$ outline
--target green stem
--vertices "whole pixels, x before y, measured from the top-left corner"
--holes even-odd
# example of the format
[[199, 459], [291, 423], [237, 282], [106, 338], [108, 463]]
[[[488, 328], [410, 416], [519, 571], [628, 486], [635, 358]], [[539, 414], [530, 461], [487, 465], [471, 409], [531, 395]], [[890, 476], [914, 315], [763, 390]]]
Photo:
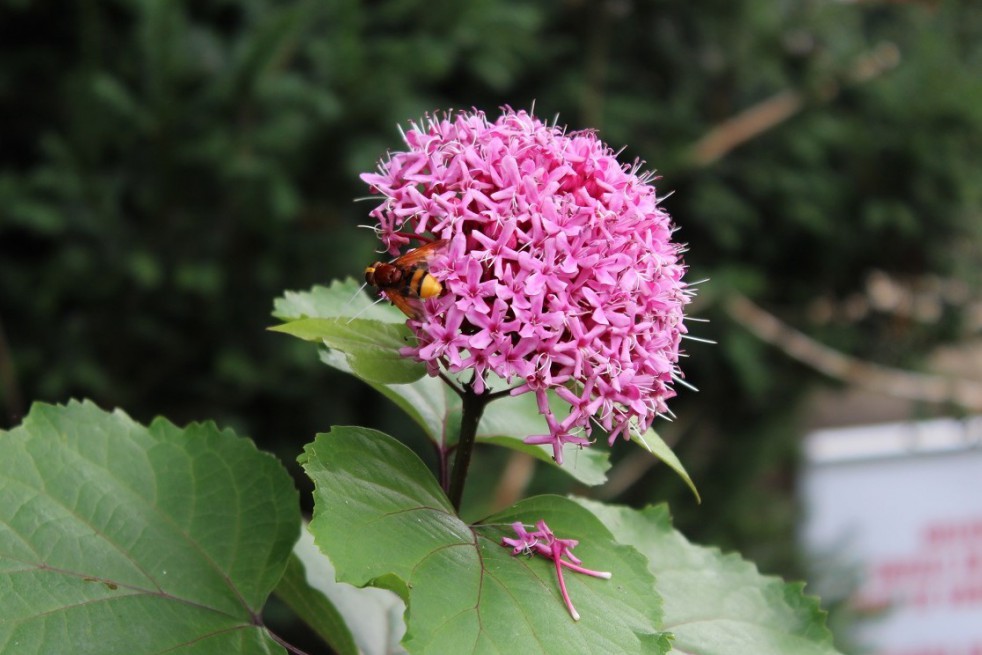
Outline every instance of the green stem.
[[479, 423], [485, 407], [490, 399], [488, 394], [477, 394], [470, 387], [466, 387], [461, 393], [462, 403], [462, 414], [458, 440], [448, 495], [455, 509], [459, 513], [465, 482]]

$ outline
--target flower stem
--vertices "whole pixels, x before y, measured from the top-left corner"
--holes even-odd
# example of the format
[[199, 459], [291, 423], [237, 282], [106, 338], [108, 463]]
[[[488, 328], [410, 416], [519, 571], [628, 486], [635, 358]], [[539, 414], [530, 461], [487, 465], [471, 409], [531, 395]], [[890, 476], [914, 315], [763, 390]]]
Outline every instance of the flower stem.
[[458, 514], [460, 509], [464, 486], [480, 419], [486, 406], [490, 399], [489, 394], [477, 394], [469, 385], [461, 392], [462, 406], [462, 414], [458, 440], [448, 493], [449, 498]]
[[445, 447], [442, 443], [436, 447], [436, 452], [438, 461], [439, 473], [439, 480], [441, 488], [446, 492], [448, 490], [449, 480], [449, 460], [452, 450], [452, 449]]
[[554, 547], [552, 555], [555, 566], [562, 597], [566, 605], [571, 616], [575, 621], [579, 621], [581, 617], [573, 605], [568, 593], [562, 572], [562, 562], [559, 551]]

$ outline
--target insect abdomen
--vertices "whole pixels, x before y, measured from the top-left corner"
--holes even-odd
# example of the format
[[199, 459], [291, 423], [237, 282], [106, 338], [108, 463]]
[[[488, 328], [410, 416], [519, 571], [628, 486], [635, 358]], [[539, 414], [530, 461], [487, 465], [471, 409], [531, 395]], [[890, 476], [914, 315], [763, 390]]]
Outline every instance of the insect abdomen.
[[437, 296], [442, 292], [442, 285], [422, 267], [418, 267], [413, 271], [407, 291], [410, 294], [418, 297], [424, 299]]
[[443, 290], [442, 284], [434, 277], [427, 273], [422, 280], [419, 292], [420, 298], [429, 298], [439, 296]]

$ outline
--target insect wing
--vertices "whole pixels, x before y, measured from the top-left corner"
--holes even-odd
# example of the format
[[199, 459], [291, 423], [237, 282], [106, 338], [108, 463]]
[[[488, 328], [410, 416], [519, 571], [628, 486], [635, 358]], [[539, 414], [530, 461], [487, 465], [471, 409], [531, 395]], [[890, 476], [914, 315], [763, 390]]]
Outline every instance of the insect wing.
[[407, 316], [414, 319], [420, 318], [421, 310], [419, 301], [415, 299], [393, 290], [383, 290], [383, 293], [387, 298], [394, 305]]
[[438, 240], [426, 244], [410, 251], [392, 261], [391, 264], [401, 268], [410, 268], [415, 266], [424, 267], [437, 251], [444, 247], [448, 241], [445, 240]]

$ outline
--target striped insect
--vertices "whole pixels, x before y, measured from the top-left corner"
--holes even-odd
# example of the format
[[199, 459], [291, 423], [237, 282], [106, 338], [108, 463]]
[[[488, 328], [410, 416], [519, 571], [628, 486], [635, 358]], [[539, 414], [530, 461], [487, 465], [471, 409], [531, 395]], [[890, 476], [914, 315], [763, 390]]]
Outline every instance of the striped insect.
[[398, 308], [410, 318], [419, 318], [422, 314], [422, 300], [440, 295], [443, 290], [442, 284], [428, 272], [428, 264], [433, 255], [446, 245], [446, 240], [437, 240], [422, 245], [389, 262], [377, 262], [366, 268], [364, 274], [366, 282], [380, 291]]

